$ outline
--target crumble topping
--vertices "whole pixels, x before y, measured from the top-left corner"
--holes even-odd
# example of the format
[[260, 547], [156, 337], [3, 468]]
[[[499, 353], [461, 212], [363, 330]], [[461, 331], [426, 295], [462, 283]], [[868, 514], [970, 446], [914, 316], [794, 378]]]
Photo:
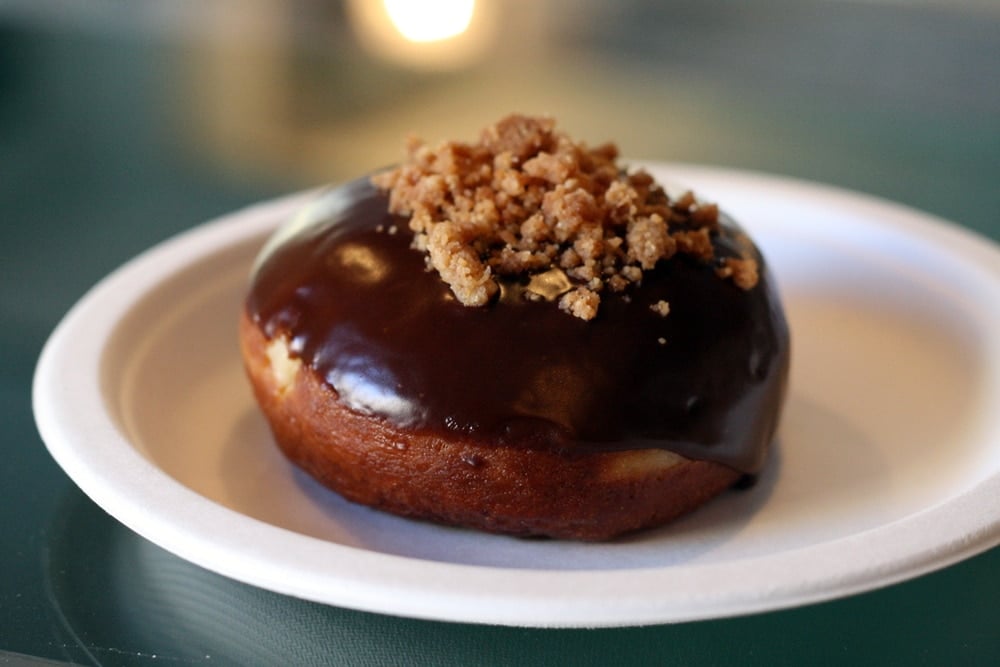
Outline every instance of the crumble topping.
[[[407, 161], [398, 167], [372, 176], [372, 183], [389, 195], [389, 212], [408, 217], [415, 249], [425, 252], [428, 264], [449, 285], [457, 300], [467, 306], [485, 306], [499, 291], [497, 277], [530, 277], [555, 271], [563, 274], [558, 296], [558, 308], [586, 321], [596, 316], [603, 292], [624, 292], [630, 284], [641, 283], [643, 272], [681, 252], [712, 263], [716, 259], [711, 237], [720, 228], [717, 205], [699, 202], [690, 191], [673, 200], [643, 169], [629, 173], [617, 165], [618, 148], [610, 143], [591, 148], [556, 130], [552, 118], [511, 115], [482, 131], [478, 143], [445, 142], [434, 149], [415, 137], [407, 141]], [[716, 274], [748, 291], [758, 282], [758, 266], [753, 258], [726, 258], [716, 261]], [[664, 317], [670, 309], [665, 301], [650, 307]]]
[[660, 300], [649, 307], [654, 312], [658, 314], [662, 317], [666, 317], [670, 311], [669, 303], [664, 300]]

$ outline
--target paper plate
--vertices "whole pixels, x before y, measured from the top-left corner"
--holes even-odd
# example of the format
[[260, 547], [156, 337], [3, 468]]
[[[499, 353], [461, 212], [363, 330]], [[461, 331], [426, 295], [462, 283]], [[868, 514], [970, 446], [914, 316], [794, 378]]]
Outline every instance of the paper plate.
[[102, 281], [71, 310], [44, 348], [35, 377], [34, 409], [44, 441], [58, 463], [94, 501], [133, 530], [181, 557], [235, 579], [286, 594], [345, 607], [429, 619], [544, 627], [634, 625], [722, 617], [793, 606], [869, 590], [940, 568], [1000, 544], [1000, 279], [1000, 251], [995, 244], [925, 214], [855, 193], [764, 175], [692, 166], [657, 164], [650, 167], [658, 178], [688, 184], [702, 197], [716, 201], [752, 232], [769, 260], [783, 295], [793, 334], [792, 376], [787, 408], [769, 465], [755, 488], [730, 493], [671, 526], [602, 545], [514, 539], [405, 520], [351, 505], [299, 473], [278, 454], [245, 382], [236, 342], [236, 322], [253, 258], [269, 233], [312, 195], [307, 193], [256, 206], [194, 229], [143, 254]]

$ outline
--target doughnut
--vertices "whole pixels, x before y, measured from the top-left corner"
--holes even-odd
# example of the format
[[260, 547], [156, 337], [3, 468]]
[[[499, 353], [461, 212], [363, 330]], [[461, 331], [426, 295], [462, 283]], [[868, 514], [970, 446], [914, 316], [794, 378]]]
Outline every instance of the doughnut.
[[729, 217], [687, 192], [671, 196], [644, 171], [620, 168], [613, 144], [590, 148], [558, 131], [552, 119], [512, 115], [485, 129], [477, 143], [446, 142], [436, 148], [411, 139], [405, 163], [321, 192], [267, 242], [254, 266], [238, 329], [243, 359], [255, 397], [283, 454], [306, 473], [350, 501], [403, 516], [496, 533], [578, 540], [603, 540], [670, 522], [760, 472], [779, 422], [789, 367], [789, 332], [773, 280], [757, 247]]

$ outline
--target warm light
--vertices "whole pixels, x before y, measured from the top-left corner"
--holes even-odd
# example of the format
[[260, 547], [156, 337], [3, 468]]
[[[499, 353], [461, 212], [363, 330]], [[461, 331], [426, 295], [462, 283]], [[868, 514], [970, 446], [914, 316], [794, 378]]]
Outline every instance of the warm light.
[[455, 37], [466, 31], [470, 25], [475, 7], [475, 0], [426, 0], [422, 1], [406, 0], [383, 0], [385, 8], [391, 22], [403, 37], [412, 42], [422, 43], [439, 41]]
[[353, 27], [361, 42], [369, 51], [380, 58], [413, 69], [436, 70], [454, 70], [469, 67], [485, 58], [496, 39], [498, 18], [496, 10], [496, 0], [349, 0], [347, 5]]

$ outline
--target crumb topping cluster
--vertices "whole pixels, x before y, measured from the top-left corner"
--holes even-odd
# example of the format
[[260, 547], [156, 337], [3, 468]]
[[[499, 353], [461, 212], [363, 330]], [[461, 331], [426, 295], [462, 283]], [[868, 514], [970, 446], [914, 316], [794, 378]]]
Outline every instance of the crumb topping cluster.
[[[645, 170], [628, 173], [616, 164], [618, 149], [612, 143], [590, 148], [557, 131], [553, 119], [512, 115], [483, 130], [477, 144], [446, 142], [434, 149], [415, 137], [407, 142], [408, 160], [397, 168], [374, 175], [371, 182], [389, 194], [389, 212], [409, 217], [416, 249], [426, 252], [429, 266], [436, 270], [462, 305], [483, 306], [499, 291], [497, 277], [527, 277], [558, 269], [568, 278], [558, 298], [561, 310], [588, 321], [597, 314], [603, 292], [623, 292], [631, 284], [641, 283], [643, 272], [680, 252], [717, 264], [716, 272], [745, 290], [754, 287], [758, 278], [756, 261], [751, 258], [716, 258], [711, 238], [720, 229], [717, 205], [698, 202], [690, 191], [672, 200]], [[653, 309], [665, 317], [670, 306], [662, 301]]]

